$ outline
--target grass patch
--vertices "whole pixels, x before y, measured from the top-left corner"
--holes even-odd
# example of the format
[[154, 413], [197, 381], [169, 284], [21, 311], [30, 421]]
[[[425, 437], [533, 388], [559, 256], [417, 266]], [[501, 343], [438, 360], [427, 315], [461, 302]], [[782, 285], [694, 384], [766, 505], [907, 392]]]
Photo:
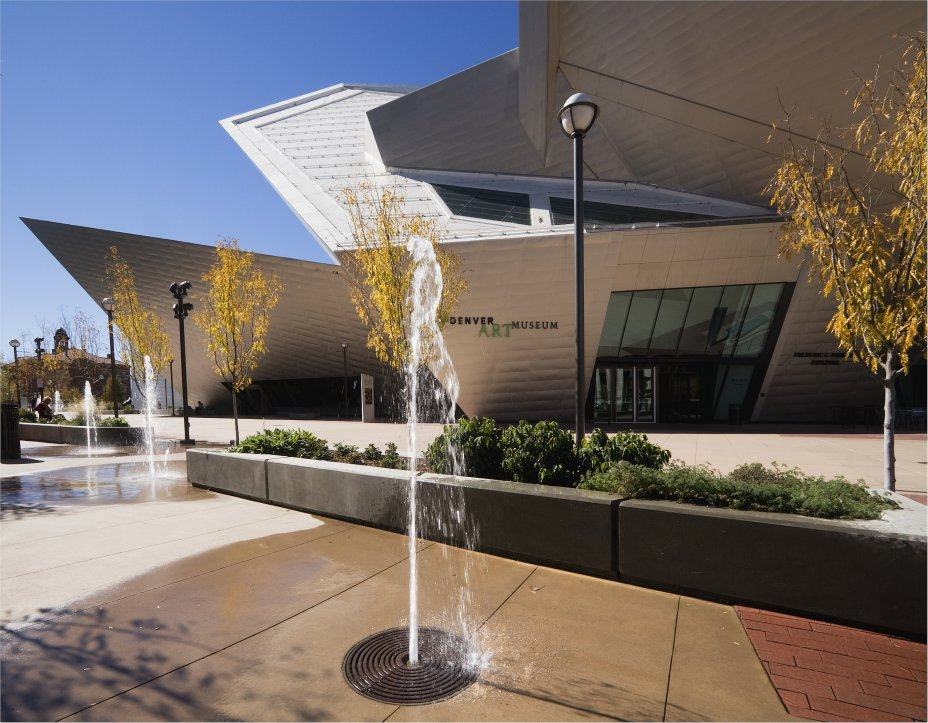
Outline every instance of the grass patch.
[[878, 519], [884, 510], [899, 508], [895, 501], [871, 493], [862, 482], [853, 483], [840, 476], [829, 479], [805, 474], [797, 469], [774, 464], [770, 468], [758, 463], [742, 465], [726, 476], [704, 466], [694, 467], [674, 463], [663, 471], [621, 462], [604, 471], [591, 474], [580, 484], [580, 488], [615, 493], [627, 498], [661, 500], [741, 510], [788, 513], [828, 519]]

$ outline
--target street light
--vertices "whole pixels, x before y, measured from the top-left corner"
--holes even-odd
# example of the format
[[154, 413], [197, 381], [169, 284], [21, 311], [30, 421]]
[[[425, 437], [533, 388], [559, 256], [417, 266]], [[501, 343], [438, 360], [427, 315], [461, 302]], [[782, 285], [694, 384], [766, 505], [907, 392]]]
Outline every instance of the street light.
[[18, 348], [22, 345], [19, 340], [14, 338], [8, 342], [13, 349], [15, 381], [16, 391], [17, 396], [16, 403], [17, 407], [21, 407], [21, 394], [19, 377], [18, 358]]
[[195, 444], [194, 440], [190, 439], [188, 407], [188, 397], [186, 367], [184, 320], [193, 307], [191, 303], [183, 301], [192, 285], [190, 281], [171, 283], [170, 290], [176, 301], [173, 305], [174, 316], [179, 320], [179, 327], [180, 356], [182, 385], [182, 407], [184, 422], [184, 437], [179, 443], [184, 444]]
[[119, 416], [119, 405], [117, 395], [117, 378], [114, 341], [113, 314], [115, 307], [115, 302], [113, 298], [109, 297], [104, 297], [101, 302], [102, 308], [106, 311], [108, 318], [108, 326], [111, 369], [111, 388], [114, 415], [117, 419]]
[[574, 220], [576, 319], [576, 442], [578, 449], [585, 434], [585, 404], [584, 391], [585, 387], [584, 336], [584, 266], [583, 189], [583, 140], [598, 116], [598, 107], [587, 94], [577, 93], [568, 98], [558, 115], [563, 132], [574, 141]]
[[349, 345], [347, 342], [342, 342], [341, 345], [343, 352], [343, 373], [344, 395], [344, 399], [346, 415], [347, 417], [349, 404], [348, 397], [348, 386], [347, 363], [347, 349]]
[[175, 390], [174, 385], [173, 364], [174, 360], [172, 357], [169, 361], [170, 370], [171, 392], [171, 403], [172, 417], [175, 416]]
[[41, 347], [44, 340], [44, 337], [38, 337], [34, 339], [36, 347], [37, 371], [36, 381], [39, 399], [41, 401], [44, 397], [44, 382], [40, 375], [41, 371], [42, 356], [46, 351]]

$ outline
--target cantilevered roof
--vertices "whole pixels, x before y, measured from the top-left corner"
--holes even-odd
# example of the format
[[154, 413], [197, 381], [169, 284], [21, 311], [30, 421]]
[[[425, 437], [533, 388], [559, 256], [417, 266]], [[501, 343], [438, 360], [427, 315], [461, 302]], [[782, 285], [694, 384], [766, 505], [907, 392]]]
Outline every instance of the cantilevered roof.
[[[382, 138], [373, 136], [368, 120], [370, 113], [408, 98], [399, 88], [352, 85], [337, 85], [226, 119], [220, 122], [307, 227], [320, 239], [331, 254], [352, 246], [351, 229], [342, 196], [345, 190], [366, 182], [378, 188], [391, 188], [404, 196], [408, 211], [437, 219], [447, 241], [549, 234], [554, 231], [550, 210], [550, 198], [573, 196], [569, 179], [516, 174], [511, 164], [507, 173], [471, 173], [465, 170], [386, 168], [377, 151]], [[589, 201], [722, 217], [742, 217], [768, 213], [764, 208], [629, 182], [598, 183], [593, 180], [586, 189]], [[435, 184], [516, 193], [531, 197], [527, 224], [493, 220], [455, 213], [436, 190]], [[464, 115], [463, 111], [481, 97], [484, 89], [473, 85], [452, 96], [462, 109], [461, 122], [477, 122]], [[508, 63], [512, 53], [483, 65], [491, 76], [499, 63]], [[520, 151], [534, 153], [519, 125], [524, 142]], [[425, 148], [412, 142], [412, 150]], [[479, 147], [470, 146], [476, 158]]]
[[382, 163], [389, 167], [568, 176], [571, 172], [570, 148], [556, 124], [556, 111], [565, 98], [578, 90], [595, 96], [602, 114], [587, 140], [587, 173], [600, 180], [628, 180], [758, 204], [774, 167], [782, 138], [770, 128], [790, 109], [794, 129], [813, 137], [826, 115], [839, 124], [848, 118], [849, 100], [845, 93], [861, 77], [872, 75], [877, 65], [893, 66], [905, 42], [894, 35], [910, 35], [926, 27], [925, 3], [907, 2], [524, 2], [520, 4], [520, 48], [369, 112]]

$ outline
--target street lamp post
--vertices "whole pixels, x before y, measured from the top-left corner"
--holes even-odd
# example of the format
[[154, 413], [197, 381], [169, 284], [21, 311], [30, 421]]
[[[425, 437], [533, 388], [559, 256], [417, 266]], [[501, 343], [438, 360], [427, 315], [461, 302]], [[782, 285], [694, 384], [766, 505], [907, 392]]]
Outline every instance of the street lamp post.
[[174, 386], [173, 363], [174, 361], [172, 357], [169, 361], [170, 373], [171, 399], [171, 403], [172, 417], [175, 416], [175, 390]]
[[191, 303], [183, 301], [192, 285], [190, 281], [171, 283], [170, 290], [176, 301], [173, 305], [174, 315], [179, 321], [179, 334], [182, 387], [182, 407], [184, 422], [184, 438], [179, 442], [183, 444], [192, 444], [196, 443], [190, 437], [189, 424], [185, 345], [185, 334], [184, 321], [192, 307]]
[[347, 363], [347, 349], [349, 345], [347, 342], [342, 342], [341, 346], [343, 351], [343, 373], [344, 399], [346, 415], [348, 415], [349, 407], [348, 386]]
[[108, 324], [109, 344], [110, 350], [109, 354], [110, 362], [112, 400], [114, 413], [114, 417], [119, 418], [119, 404], [117, 392], [117, 376], [115, 356], [113, 316], [115, 305], [114, 298], [106, 297], [101, 302], [102, 308], [106, 311], [108, 319]]
[[587, 94], [577, 93], [568, 98], [558, 115], [562, 129], [566, 135], [574, 141], [574, 225], [576, 317], [576, 407], [575, 411], [576, 425], [576, 444], [579, 449], [585, 433], [585, 394], [584, 327], [584, 238], [583, 215], [583, 139], [592, 126], [598, 114], [598, 107]]
[[44, 337], [38, 337], [34, 339], [36, 347], [37, 371], [37, 376], [36, 378], [38, 394], [40, 401], [44, 398], [44, 382], [41, 376], [38, 376], [41, 374], [42, 356], [45, 352], [41, 345], [44, 340]]
[[18, 363], [18, 349], [22, 343], [18, 339], [14, 338], [8, 342], [13, 349], [16, 396], [17, 394], [16, 403], [17, 407], [21, 407], [21, 394]]

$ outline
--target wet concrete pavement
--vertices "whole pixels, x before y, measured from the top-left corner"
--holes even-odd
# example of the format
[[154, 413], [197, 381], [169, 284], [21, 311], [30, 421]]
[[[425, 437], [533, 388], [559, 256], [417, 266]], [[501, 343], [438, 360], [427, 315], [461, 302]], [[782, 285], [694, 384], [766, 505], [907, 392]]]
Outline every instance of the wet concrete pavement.
[[102, 464], [5, 477], [0, 501], [5, 505], [0, 531], [0, 609], [2, 613], [2, 719], [7, 720], [332, 720], [564, 720], [571, 719], [784, 720], [789, 718], [731, 607], [421, 542], [422, 622], [448, 628], [460, 624], [455, 603], [469, 589], [464, 622], [476, 630], [487, 662], [478, 683], [452, 699], [426, 706], [399, 706], [371, 701], [350, 690], [341, 673], [341, 659], [353, 643], [376, 631], [406, 623], [408, 570], [405, 537], [187, 487], [181, 462], [169, 462], [157, 484], [147, 478], [147, 466], [129, 457]]

